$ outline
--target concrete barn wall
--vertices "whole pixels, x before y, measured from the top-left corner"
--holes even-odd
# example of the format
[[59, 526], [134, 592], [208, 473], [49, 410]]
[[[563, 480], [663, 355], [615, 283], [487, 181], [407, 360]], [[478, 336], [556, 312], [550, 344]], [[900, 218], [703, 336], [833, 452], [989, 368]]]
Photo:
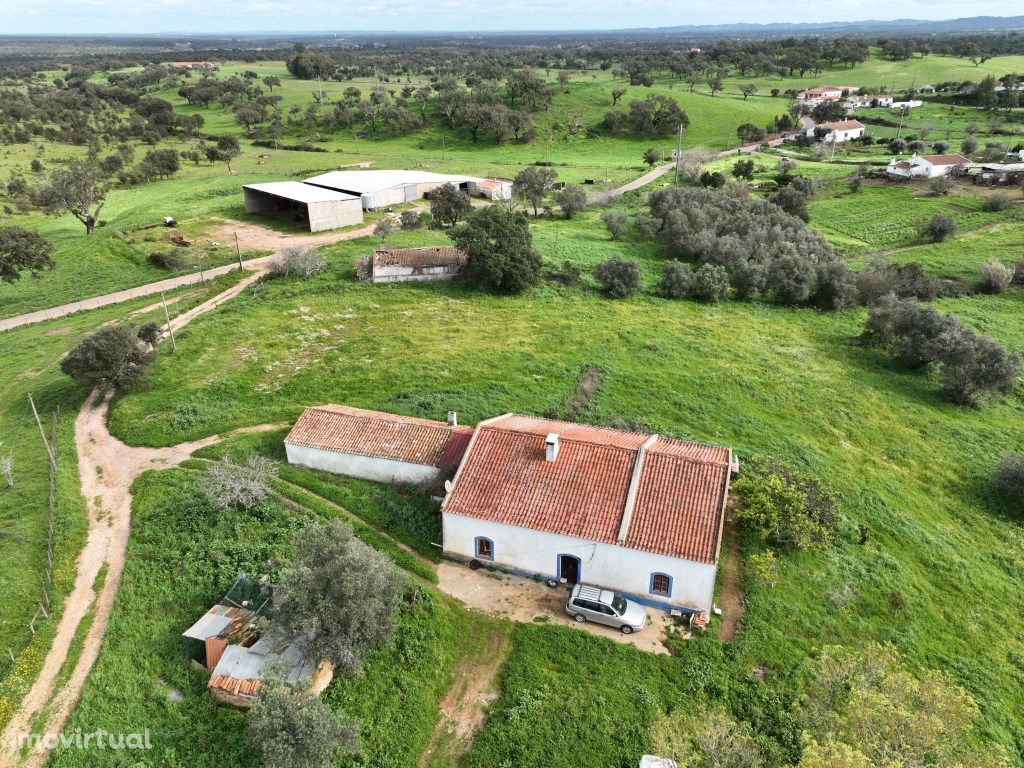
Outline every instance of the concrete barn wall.
[[286, 454], [289, 463], [378, 482], [419, 484], [435, 480], [441, 472], [436, 467], [386, 459], [337, 452], [286, 443]]
[[307, 204], [310, 231], [315, 232], [333, 229], [360, 223], [363, 221], [363, 211], [360, 199], [328, 201]]
[[[550, 578], [558, 576], [558, 554], [577, 556], [581, 562], [581, 580], [586, 583], [620, 591], [647, 604], [662, 608], [687, 607], [711, 610], [717, 566], [572, 537], [549, 533], [448, 513], [443, 513], [443, 547], [445, 554], [464, 559], [476, 558], [475, 541], [478, 536], [493, 540], [494, 564], [528, 574]], [[672, 577], [672, 592], [670, 598], [650, 593], [650, 582], [652, 573], [665, 573]]]
[[405, 185], [398, 185], [398, 186], [372, 193], [367, 193], [362, 195], [362, 207], [367, 210], [372, 210], [389, 206], [400, 205], [406, 203], [405, 189]]

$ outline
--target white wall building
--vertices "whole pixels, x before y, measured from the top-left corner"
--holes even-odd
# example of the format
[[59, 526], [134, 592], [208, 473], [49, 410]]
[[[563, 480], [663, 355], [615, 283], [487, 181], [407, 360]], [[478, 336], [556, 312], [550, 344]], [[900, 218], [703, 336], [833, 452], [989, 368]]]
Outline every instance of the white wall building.
[[910, 99], [912, 100], [900, 101], [893, 101], [890, 106], [893, 110], [913, 109], [922, 106], [923, 104], [922, 100]]
[[890, 107], [894, 100], [892, 96], [888, 95], [853, 95], [848, 98], [844, 104], [849, 109], [853, 109], [875, 107]]
[[806, 133], [807, 137], [815, 137], [819, 128], [826, 129], [821, 139], [824, 143], [842, 143], [859, 137], [864, 134], [866, 126], [856, 120], [844, 120], [819, 125], [807, 129]]
[[886, 171], [888, 175], [899, 178], [913, 178], [917, 177], [932, 178], [943, 176], [951, 172], [954, 168], [963, 167], [970, 163], [970, 159], [958, 154], [936, 155], [920, 155], [914, 154], [906, 160], [891, 159]]
[[471, 195], [484, 196], [494, 199], [506, 199], [511, 196], [511, 183], [468, 176], [435, 173], [423, 171], [399, 170], [358, 170], [354, 171], [334, 171], [309, 178], [303, 183], [360, 197], [364, 210], [372, 210], [415, 201], [429, 194], [433, 190], [446, 184], [451, 184]]
[[284, 441], [288, 463], [379, 482], [420, 484], [432, 482], [457, 469], [473, 432], [472, 428], [458, 427], [454, 422], [454, 413], [448, 423], [378, 412], [338, 405], [326, 405], [306, 408]]
[[622, 592], [641, 603], [663, 609], [708, 612], [712, 606], [723, 519], [730, 479], [738, 467], [729, 449], [622, 431], [509, 414], [480, 423], [442, 506], [444, 552], [451, 557], [528, 575], [590, 584]]
[[355, 266], [358, 280], [381, 283], [452, 280], [467, 262], [466, 254], [454, 246], [434, 246], [417, 248], [396, 248], [378, 249], [371, 255], [358, 261]]

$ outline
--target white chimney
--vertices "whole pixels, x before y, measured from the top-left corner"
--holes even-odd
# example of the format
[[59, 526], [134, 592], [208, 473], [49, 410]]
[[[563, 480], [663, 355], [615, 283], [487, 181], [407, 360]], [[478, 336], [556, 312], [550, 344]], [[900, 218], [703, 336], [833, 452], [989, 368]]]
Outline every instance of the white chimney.
[[457, 413], [454, 411], [449, 411], [447, 415], [447, 422], [449, 426], [453, 427], [457, 427]]
[[545, 460], [551, 462], [555, 461], [558, 455], [560, 446], [559, 435], [556, 433], [549, 433], [545, 440]]

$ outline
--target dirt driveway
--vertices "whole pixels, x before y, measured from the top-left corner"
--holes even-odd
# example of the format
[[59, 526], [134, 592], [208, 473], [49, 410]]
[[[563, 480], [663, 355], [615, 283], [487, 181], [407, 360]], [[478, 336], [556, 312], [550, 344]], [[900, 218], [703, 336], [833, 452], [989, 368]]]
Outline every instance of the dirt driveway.
[[673, 620], [666, 612], [647, 608], [649, 624], [641, 631], [627, 636], [613, 628], [588, 622], [579, 624], [566, 613], [564, 607], [568, 592], [565, 587], [550, 588], [543, 583], [517, 576], [482, 569], [474, 571], [464, 565], [443, 561], [437, 567], [439, 588], [471, 608], [512, 620], [523, 622], [542, 621], [570, 626], [654, 653], [669, 653], [663, 642]]

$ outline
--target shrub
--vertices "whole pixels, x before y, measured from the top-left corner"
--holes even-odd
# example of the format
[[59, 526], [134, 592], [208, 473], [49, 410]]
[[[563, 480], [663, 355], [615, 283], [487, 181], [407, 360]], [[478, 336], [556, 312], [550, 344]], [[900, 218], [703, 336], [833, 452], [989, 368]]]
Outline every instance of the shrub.
[[691, 293], [694, 299], [711, 303], [717, 302], [726, 298], [729, 290], [729, 280], [727, 271], [723, 266], [706, 262], [694, 272]]
[[161, 336], [161, 327], [156, 321], [151, 321], [146, 323], [138, 329], [137, 335], [140, 340], [153, 346], [157, 344]]
[[542, 259], [534, 248], [526, 219], [519, 214], [497, 206], [490, 206], [474, 212], [465, 223], [453, 229], [450, 234], [455, 243], [468, 257], [465, 273], [471, 284], [499, 293], [516, 294], [538, 284], [541, 278]]
[[993, 482], [998, 490], [1019, 507], [1024, 507], [1024, 454], [1010, 453], [1003, 457], [993, 474]]
[[938, 213], [933, 216], [931, 220], [926, 223], [923, 228], [923, 233], [935, 242], [942, 242], [948, 237], [956, 233], [958, 226], [956, 221], [950, 214]]
[[1007, 209], [1012, 203], [1010, 195], [1005, 192], [998, 192], [986, 198], [984, 205], [984, 210], [990, 212], [1001, 212]]
[[129, 387], [141, 381], [156, 355], [152, 348], [142, 343], [132, 325], [117, 325], [101, 329], [87, 336], [60, 361], [60, 368], [64, 374], [89, 387], [104, 385], [119, 387]]
[[[271, 261], [270, 268], [272, 274], [276, 276], [287, 277], [294, 275], [304, 278], [310, 277], [324, 270], [327, 266], [326, 260], [320, 256], [317, 248], [299, 247], [284, 249], [279, 256]], [[389, 221], [387, 218], [381, 221]]]
[[604, 293], [610, 297], [623, 298], [636, 294], [640, 288], [640, 278], [641, 272], [639, 263], [631, 259], [624, 259], [621, 255], [617, 254], [597, 265], [594, 274]]
[[574, 262], [570, 260], [564, 260], [560, 269], [556, 270], [552, 269], [548, 271], [547, 277], [550, 281], [561, 284], [568, 288], [577, 288], [581, 282], [582, 272], [579, 266]]
[[907, 142], [900, 138], [893, 138], [888, 143], [888, 148], [891, 154], [895, 155], [903, 153], [907, 147]]
[[704, 187], [708, 187], [718, 189], [724, 186], [726, 182], [726, 178], [721, 172], [715, 171], [704, 171], [700, 176], [699, 183]]
[[563, 213], [568, 220], [578, 213], [586, 209], [587, 201], [587, 196], [585, 191], [582, 186], [574, 184], [567, 184], [564, 188], [556, 192], [554, 195], [555, 202], [559, 205]]
[[635, 215], [633, 219], [633, 224], [644, 238], [653, 238], [657, 236], [662, 226], [662, 221], [649, 213], [645, 212], [640, 212]]
[[808, 198], [815, 196], [818, 191], [818, 182], [816, 179], [799, 176], [792, 180], [790, 187], [798, 191]]
[[626, 213], [619, 211], [605, 211], [602, 215], [602, 220], [610, 234], [612, 240], [621, 240], [627, 235], [629, 226], [629, 219]]
[[656, 288], [657, 292], [666, 298], [677, 299], [683, 298], [689, 294], [693, 287], [694, 279], [694, 272], [691, 266], [676, 259], [672, 259], [664, 263], [662, 270], [662, 276]]
[[875, 304], [886, 295], [893, 294], [901, 298], [915, 298], [923, 300], [932, 300], [947, 293], [943, 282], [926, 274], [919, 263], [895, 264], [880, 261], [876, 262], [854, 274], [860, 303], [868, 305]]
[[419, 212], [408, 210], [401, 213], [399, 217], [399, 225], [402, 230], [412, 230], [419, 229], [423, 224], [421, 217]]
[[745, 160], [737, 160], [732, 169], [732, 175], [738, 179], [743, 179], [752, 180], [754, 175], [754, 161], [750, 159]]
[[979, 270], [979, 291], [990, 294], [1000, 294], [1010, 286], [1014, 276], [1014, 270], [995, 260], [990, 260], [981, 266]]
[[740, 521], [752, 524], [765, 540], [779, 547], [807, 549], [830, 544], [840, 530], [842, 519], [832, 495], [823, 488], [815, 478], [799, 474], [784, 465], [756, 461], [749, 464], [745, 472], [734, 482], [733, 487], [737, 501], [737, 514]]
[[809, 222], [810, 218], [810, 214], [807, 207], [807, 199], [806, 195], [793, 185], [782, 188], [768, 198], [771, 203], [777, 206], [790, 215], [800, 219], [805, 222]]
[[472, 202], [468, 195], [457, 188], [450, 182], [430, 192], [430, 213], [434, 220], [445, 226], [454, 226], [463, 218], [472, 212]]
[[254, 704], [247, 719], [250, 739], [262, 757], [262, 765], [274, 768], [313, 768], [332, 764], [340, 751], [353, 752], [358, 748], [359, 725], [350, 722], [344, 713], [337, 713], [325, 702], [301, 688], [294, 688], [285, 681], [281, 670], [271, 668], [266, 676], [258, 698]]
[[938, 196], [948, 195], [953, 187], [953, 179], [947, 175], [934, 178], [929, 181], [929, 188], [932, 194]]
[[180, 251], [159, 251], [149, 255], [148, 260], [154, 265], [172, 272], [183, 271], [189, 265]]
[[216, 510], [238, 509], [245, 510], [253, 510], [271, 491], [269, 480], [278, 471], [275, 462], [262, 456], [251, 456], [242, 464], [238, 464], [229, 456], [225, 456], [220, 461], [208, 467], [205, 478], [204, 491], [209, 504]]
[[384, 244], [389, 236], [393, 233], [396, 227], [394, 221], [388, 217], [384, 217], [376, 222], [373, 230], [373, 234], [380, 238], [381, 243]]

